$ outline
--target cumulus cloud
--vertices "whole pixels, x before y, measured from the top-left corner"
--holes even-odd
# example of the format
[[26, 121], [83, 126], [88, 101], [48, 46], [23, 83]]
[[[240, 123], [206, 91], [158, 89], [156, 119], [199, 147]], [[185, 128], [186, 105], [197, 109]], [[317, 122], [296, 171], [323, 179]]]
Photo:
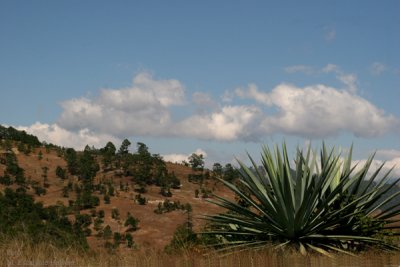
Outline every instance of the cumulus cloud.
[[399, 126], [399, 120], [392, 115], [388, 115], [383, 111], [361, 97], [344, 90], [339, 90], [323, 85], [318, 85], [299, 88], [293, 85], [285, 84], [281, 84], [273, 89], [271, 92], [261, 92], [254, 84], [245, 89], [237, 89], [236, 92], [238, 96], [252, 99], [267, 106], [277, 108], [277, 113], [264, 116], [260, 124], [261, 131], [265, 134], [282, 133], [297, 135], [305, 137], [316, 137], [320, 138], [339, 134], [340, 132], [349, 131], [357, 136], [364, 137], [373, 137], [385, 134], [390, 131]]
[[66, 101], [61, 104], [63, 111], [58, 122], [60, 126], [70, 130], [76, 130], [84, 128], [88, 128], [96, 132], [112, 134], [121, 138], [135, 134], [141, 135], [160, 134], [171, 125], [171, 119], [170, 108], [174, 106], [183, 105], [185, 101], [185, 90], [183, 85], [177, 80], [156, 80], [148, 73], [144, 72], [139, 74], [134, 78], [132, 86], [128, 88], [118, 89], [105, 89], [101, 90], [100, 95], [94, 99], [80, 98]]
[[381, 74], [385, 71], [386, 71], [386, 66], [383, 64], [379, 62], [375, 62], [370, 66], [370, 70], [371, 74], [375, 75], [377, 76]]
[[[324, 138], [348, 132], [360, 137], [375, 137], [400, 129], [399, 119], [379, 108], [357, 94], [356, 89], [357, 79], [355, 75], [343, 73], [339, 67], [331, 63], [318, 72], [333, 73], [347, 86], [343, 89], [338, 89], [324, 85], [316, 85], [301, 87], [283, 83], [270, 90], [261, 90], [254, 84], [225, 93], [225, 100], [216, 101], [208, 94], [201, 92], [194, 92], [190, 100], [186, 99], [185, 88], [181, 82], [173, 79], [165, 80], [158, 80], [148, 73], [140, 73], [134, 77], [132, 85], [127, 88], [101, 90], [97, 96], [76, 98], [61, 102], [63, 110], [56, 124], [43, 124], [37, 123], [29, 127], [24, 127], [27, 131], [37, 135], [43, 140], [64, 146], [81, 147], [88, 144], [98, 147], [102, 146], [109, 140], [120, 140], [127, 137], [140, 136], [185, 137], [206, 140], [231, 141], [257, 141], [274, 134], [287, 134], [309, 138]], [[184, 112], [177, 115], [176, 107], [183, 106], [179, 110]], [[245, 104], [241, 103], [242, 99], [246, 99]]]
[[200, 154], [204, 156], [202, 157], [205, 158], [207, 157], [207, 153], [203, 150], [199, 148], [200, 149], [196, 149], [194, 152], [187, 154], [169, 154], [163, 155], [164, 160], [169, 162], [176, 163], [180, 163], [184, 161], [188, 161], [188, 159], [192, 154], [193, 153], [200, 155]]
[[121, 140], [111, 135], [100, 133], [96, 133], [86, 128], [81, 129], [77, 132], [69, 131], [63, 128], [56, 124], [48, 124], [36, 122], [36, 123], [28, 127], [23, 126], [15, 127], [19, 130], [23, 130], [38, 137], [40, 141], [44, 141], [58, 145], [61, 145], [66, 147], [70, 147], [81, 150], [87, 145], [97, 147], [97, 148], [102, 147], [109, 141], [113, 142], [115, 144], [121, 143]]
[[176, 124], [174, 135], [183, 135], [187, 137], [192, 137], [209, 140], [232, 141], [240, 139], [241, 140], [254, 140], [256, 125], [259, 122], [262, 115], [260, 108], [253, 106], [224, 106], [218, 111], [203, 115], [194, 115]]

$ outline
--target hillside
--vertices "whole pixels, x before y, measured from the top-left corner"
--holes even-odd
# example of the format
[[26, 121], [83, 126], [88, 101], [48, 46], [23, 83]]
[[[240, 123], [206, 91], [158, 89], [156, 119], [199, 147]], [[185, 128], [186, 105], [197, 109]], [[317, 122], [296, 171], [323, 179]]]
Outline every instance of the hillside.
[[[115, 151], [111, 155], [111, 163], [105, 162], [107, 157], [104, 149], [87, 148], [83, 151], [71, 153], [72, 150], [53, 145], [36, 143], [32, 136], [21, 134], [21, 138], [4, 134], [6, 130], [2, 127], [0, 154], [0, 174], [1, 180], [0, 189], [25, 187], [28, 194], [32, 195], [36, 201], [42, 202], [44, 206], [63, 205], [68, 208], [68, 218], [75, 222], [77, 217], [87, 222], [82, 224], [90, 247], [94, 249], [109, 245], [113, 239], [111, 235], [106, 236], [105, 232], [109, 232], [108, 225], [113, 234], [120, 233], [122, 237], [128, 232], [132, 235], [134, 243], [137, 247], [150, 247], [161, 251], [172, 239], [175, 231], [179, 225], [191, 223], [194, 230], [200, 230], [204, 222], [198, 219], [199, 215], [221, 211], [218, 207], [208, 202], [202, 196], [203, 192], [212, 192], [229, 198], [229, 193], [205, 170], [194, 171], [188, 166], [161, 161], [157, 154], [150, 154], [147, 147], [140, 143], [145, 150], [145, 154], [124, 152], [124, 156], [116, 157], [123, 154]], [[150, 158], [149, 174], [144, 179], [153, 178], [155, 169], [161, 167], [160, 178], [176, 177], [180, 183], [174, 186], [168, 182], [153, 180], [139, 180], [141, 166], [146, 165], [145, 160], [146, 156]], [[125, 226], [125, 222], [129, 214], [138, 221], [137, 230], [132, 230], [132, 226]], [[161, 214], [154, 212], [165, 203], [170, 203], [170, 211], [163, 210]], [[85, 188], [89, 188], [89, 204], [77, 204], [85, 201], [84, 197], [86, 192]], [[89, 165], [89, 172], [85, 172], [83, 162], [88, 159], [94, 160]], [[201, 177], [202, 181], [188, 181], [188, 176]], [[120, 250], [128, 249], [126, 240], [122, 239]], [[73, 170], [71, 155], [75, 155], [75, 163], [79, 170]], [[79, 214], [89, 214], [85, 217], [79, 217]], [[86, 173], [92, 173], [93, 177], [88, 177]], [[154, 165], [157, 158], [160, 165]], [[176, 203], [176, 211], [171, 203]], [[186, 209], [189, 203], [191, 210]], [[165, 194], [160, 194], [163, 189]], [[198, 189], [198, 197], [195, 196]], [[100, 214], [104, 211], [104, 217]]]
[[[235, 196], [215, 178], [218, 177], [233, 181], [238, 176], [238, 171], [228, 164], [224, 167], [218, 164], [214, 165], [213, 171], [205, 169], [201, 156], [193, 155], [187, 164], [177, 164], [166, 162], [157, 154], [150, 153], [150, 149], [143, 143], [136, 143], [136, 151], [132, 152], [131, 143], [124, 139], [118, 150], [110, 141], [102, 148], [86, 147], [83, 152], [50, 144], [42, 143], [35, 137], [14, 129], [0, 126], [0, 193], [8, 188], [14, 190], [17, 194], [8, 193], [8, 199], [0, 195], [0, 204], [11, 202], [20, 194], [23, 203], [27, 202], [25, 192], [36, 201], [43, 204], [44, 210], [37, 206], [38, 214], [25, 213], [31, 217], [37, 228], [50, 229], [49, 233], [66, 231], [79, 238], [84, 235], [90, 248], [95, 250], [104, 248], [128, 252], [134, 248], [146, 248], [162, 250], [174, 240], [177, 229], [187, 229], [188, 233], [201, 231], [204, 226], [204, 220], [198, 219], [200, 215], [220, 213], [224, 210], [206, 200], [214, 194], [230, 199]], [[383, 195], [382, 200], [400, 190], [396, 185]], [[384, 209], [400, 201], [400, 195], [380, 208]], [[18, 224], [24, 229], [24, 218], [20, 218]], [[19, 207], [6, 206], [11, 212]], [[367, 186], [368, 182], [363, 180], [361, 188]], [[11, 217], [0, 210], [0, 216]], [[48, 221], [50, 225], [42, 224], [42, 221]]]

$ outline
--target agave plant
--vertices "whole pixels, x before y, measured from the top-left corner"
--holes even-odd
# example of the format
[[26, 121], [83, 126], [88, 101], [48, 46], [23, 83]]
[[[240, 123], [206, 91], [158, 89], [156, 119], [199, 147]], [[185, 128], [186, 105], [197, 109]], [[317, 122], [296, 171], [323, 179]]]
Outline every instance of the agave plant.
[[227, 212], [215, 215], [204, 216], [211, 226], [203, 233], [214, 237], [220, 250], [239, 249], [259, 249], [267, 246], [282, 247], [290, 246], [297, 248], [303, 255], [309, 251], [315, 251], [329, 256], [331, 251], [342, 252], [352, 254], [357, 251], [373, 247], [385, 250], [398, 250], [399, 248], [393, 241], [393, 235], [397, 234], [395, 229], [400, 227], [393, 223], [400, 221], [394, 217], [400, 214], [400, 204], [397, 197], [400, 192], [387, 195], [396, 188], [400, 179], [393, 181], [389, 175], [392, 169], [383, 174], [380, 174], [384, 165], [380, 165], [373, 173], [369, 172], [374, 155], [370, 156], [363, 166], [352, 165], [352, 147], [346, 158], [342, 158], [340, 153], [335, 153], [335, 149], [328, 150], [324, 143], [319, 156], [309, 147], [304, 151], [298, 149], [293, 165], [289, 160], [286, 145], [282, 144], [282, 151], [276, 146], [273, 152], [266, 146], [263, 147], [261, 167], [257, 165], [249, 155], [253, 167], [249, 168], [240, 161], [240, 179], [235, 183], [220, 180], [241, 199], [241, 203], [217, 196], [211, 202], [224, 208]]

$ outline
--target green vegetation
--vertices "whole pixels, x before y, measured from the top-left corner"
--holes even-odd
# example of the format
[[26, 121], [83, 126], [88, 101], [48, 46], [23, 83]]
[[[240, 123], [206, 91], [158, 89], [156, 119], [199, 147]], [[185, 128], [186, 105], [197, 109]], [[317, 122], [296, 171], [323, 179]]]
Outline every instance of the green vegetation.
[[193, 230], [185, 224], [178, 226], [174, 233], [174, 235], [172, 241], [165, 248], [165, 252], [170, 253], [178, 253], [183, 251], [184, 250], [188, 251], [196, 246], [200, 244], [200, 242], [197, 237], [197, 236]]
[[56, 176], [62, 179], [66, 179], [67, 175], [67, 174], [66, 170], [59, 166], [57, 166], [56, 171]]
[[135, 218], [128, 212], [126, 221], [125, 222], [124, 226], [129, 227], [127, 231], [136, 231], [138, 229], [138, 225], [140, 221], [139, 219]]
[[191, 207], [189, 203], [185, 204], [181, 204], [180, 201], [171, 201], [167, 199], [162, 202], [159, 202], [157, 207], [158, 208], [154, 210], [154, 213], [159, 214], [161, 214], [171, 212], [177, 210], [191, 211]]
[[6, 127], [0, 125], [0, 139], [2, 139], [16, 141], [29, 145], [31, 147], [38, 147], [42, 145], [36, 136], [35, 136], [28, 134], [24, 131], [20, 131], [15, 129], [16, 128], [10, 127], [6, 128]]
[[[166, 163], [160, 155], [151, 153], [145, 144], [138, 141], [135, 152], [130, 152], [130, 141], [125, 139], [118, 150], [113, 143], [108, 142], [104, 148], [98, 149], [88, 146], [82, 151], [41, 143], [34, 137], [14, 129], [0, 126], [0, 161], [2, 172], [0, 176], [0, 249], [8, 242], [20, 239], [36, 247], [49, 244], [55, 248], [88, 249], [86, 236], [97, 236], [106, 251], [116, 253], [127, 248], [138, 248], [130, 232], [138, 230], [139, 220], [128, 212], [126, 218], [120, 215], [122, 197], [128, 202], [134, 198], [136, 204], [149, 206], [139, 210], [150, 209], [166, 219], [170, 215], [160, 215], [171, 211], [182, 210], [171, 216], [187, 216], [186, 223], [178, 227], [170, 244], [165, 248], [165, 252], [183, 253], [187, 256], [194, 251], [203, 252], [205, 244], [218, 249], [206, 252], [247, 250], [245, 256], [252, 259], [257, 250], [268, 251], [271, 258], [275, 257], [270, 248], [285, 248], [276, 252], [304, 254], [312, 252], [328, 255], [338, 252], [361, 255], [370, 249], [375, 252], [379, 250], [398, 250], [396, 235], [399, 227], [400, 203], [399, 180], [392, 181], [389, 172], [381, 174], [383, 165], [375, 172], [368, 170], [372, 163], [372, 157], [362, 166], [352, 166], [351, 151], [346, 158], [323, 146], [319, 156], [310, 149], [303, 151], [298, 150], [294, 161], [289, 161], [285, 145], [273, 152], [266, 146], [263, 151], [261, 167], [251, 159], [252, 167], [239, 162], [239, 170], [231, 164], [214, 163], [212, 170], [205, 169], [203, 155], [192, 154], [187, 165], [192, 169], [187, 178], [196, 185], [186, 186], [180, 190], [181, 184], [174, 172], [169, 172]], [[179, 191], [185, 192], [189, 188], [190, 197], [204, 198], [226, 209], [226, 213], [204, 216], [209, 222], [200, 235], [193, 232], [192, 206], [170, 198], [176, 194], [178, 199], [182, 199]], [[60, 202], [50, 207], [35, 202], [33, 196], [49, 195], [43, 197], [44, 203], [52, 203], [53, 193], [57, 192], [58, 199], [68, 203], [67, 207]], [[215, 190], [219, 190], [221, 182], [235, 194], [225, 199], [214, 195]], [[35, 168], [25, 171], [18, 164], [18, 160], [25, 160], [27, 154], [36, 164]], [[114, 208], [105, 212], [96, 208], [100, 203], [100, 196], [108, 205], [113, 197]], [[166, 199], [154, 209], [152, 198], [158, 192]], [[59, 157], [56, 165], [48, 161], [56, 154], [65, 158], [66, 166]], [[199, 199], [195, 202], [202, 206], [203, 201]], [[120, 226], [125, 226], [124, 233], [119, 230]]]
[[296, 248], [303, 254], [311, 250], [330, 256], [329, 251], [352, 253], [373, 247], [384, 250], [399, 250], [398, 246], [391, 242], [391, 237], [396, 234], [393, 230], [400, 227], [389, 224], [398, 221], [394, 217], [400, 213], [398, 201], [381, 210], [383, 206], [400, 194], [399, 191], [390, 196], [382, 198], [382, 196], [398, 183], [399, 179], [385, 187], [390, 177], [388, 172], [378, 179], [383, 164], [367, 179], [368, 171], [373, 159], [372, 155], [357, 172], [352, 164], [352, 148], [344, 160], [332, 150], [328, 151], [324, 145], [319, 157], [309, 149], [305, 152], [298, 150], [293, 171], [284, 144], [281, 152], [277, 147], [272, 153], [268, 147], [264, 147], [262, 155], [262, 172], [251, 158], [253, 165], [252, 170], [239, 161], [242, 170], [239, 182], [246, 191], [231, 183], [221, 179], [223, 183], [246, 203], [248, 208], [226, 199], [217, 196], [212, 202], [228, 210], [228, 213], [204, 217], [212, 224], [205, 234], [213, 236], [220, 241], [216, 244], [222, 250], [237, 248], [246, 249], [260, 249], [273, 244], [281, 248], [291, 246]]
[[111, 213], [111, 217], [116, 220], [119, 220], [120, 216], [119, 218], [120, 215], [119, 210], [117, 208], [113, 208]]
[[19, 188], [15, 191], [9, 188], [5, 188], [4, 193], [0, 193], [0, 234], [6, 236], [13, 237], [26, 236], [33, 244], [43, 242], [48, 242], [60, 247], [69, 247], [72, 245], [82, 248], [88, 248], [81, 223], [72, 223], [67, 217], [67, 209], [63, 206], [50, 206], [45, 208], [41, 203], [34, 202], [33, 197], [27, 194], [23, 188]]

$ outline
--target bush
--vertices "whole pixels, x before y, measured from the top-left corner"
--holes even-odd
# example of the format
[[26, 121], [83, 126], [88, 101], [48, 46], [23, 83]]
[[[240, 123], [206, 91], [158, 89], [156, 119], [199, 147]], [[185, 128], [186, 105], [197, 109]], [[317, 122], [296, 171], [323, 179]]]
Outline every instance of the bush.
[[88, 248], [87, 242], [81, 227], [73, 225], [67, 216], [67, 209], [63, 206], [50, 206], [45, 208], [41, 203], [35, 203], [33, 197], [27, 194], [24, 188], [20, 188], [16, 191], [6, 188], [3, 193], [0, 193], [0, 235], [4, 237], [8, 236], [27, 235], [33, 244], [43, 242], [52, 244], [58, 247], [66, 247], [77, 246], [81, 248]]
[[110, 226], [108, 224], [103, 230], [103, 238], [106, 239], [110, 239], [112, 235], [112, 231]]
[[165, 251], [168, 253], [177, 253], [183, 250], [188, 250], [199, 244], [199, 241], [196, 234], [194, 233], [192, 229], [185, 224], [177, 227], [177, 229], [175, 230], [173, 238], [170, 243], [165, 247]]
[[114, 239], [114, 244], [117, 248], [118, 247], [121, 241], [122, 237], [120, 233], [118, 232], [114, 232], [114, 237], [113, 235]]
[[113, 208], [111, 213], [111, 217], [116, 220], [120, 219], [119, 218], [119, 212], [117, 208]]
[[62, 168], [59, 166], [57, 166], [56, 170], [56, 174], [59, 178], [64, 179], [66, 178], [66, 170]]
[[128, 212], [127, 218], [124, 225], [127, 227], [128, 225], [129, 229], [126, 231], [136, 231], [138, 229], [139, 219], [135, 218]]
[[107, 194], [103, 196], [105, 197], [103, 198], [104, 200], [104, 204], [110, 204], [110, 196]]
[[139, 205], [145, 205], [147, 202], [146, 198], [144, 196], [143, 198], [141, 194], [139, 194], [135, 196], [135, 198]]
[[127, 242], [127, 246], [128, 248], [132, 248], [134, 245], [134, 243], [132, 235], [130, 233], [126, 233], [125, 235], [125, 239]]

